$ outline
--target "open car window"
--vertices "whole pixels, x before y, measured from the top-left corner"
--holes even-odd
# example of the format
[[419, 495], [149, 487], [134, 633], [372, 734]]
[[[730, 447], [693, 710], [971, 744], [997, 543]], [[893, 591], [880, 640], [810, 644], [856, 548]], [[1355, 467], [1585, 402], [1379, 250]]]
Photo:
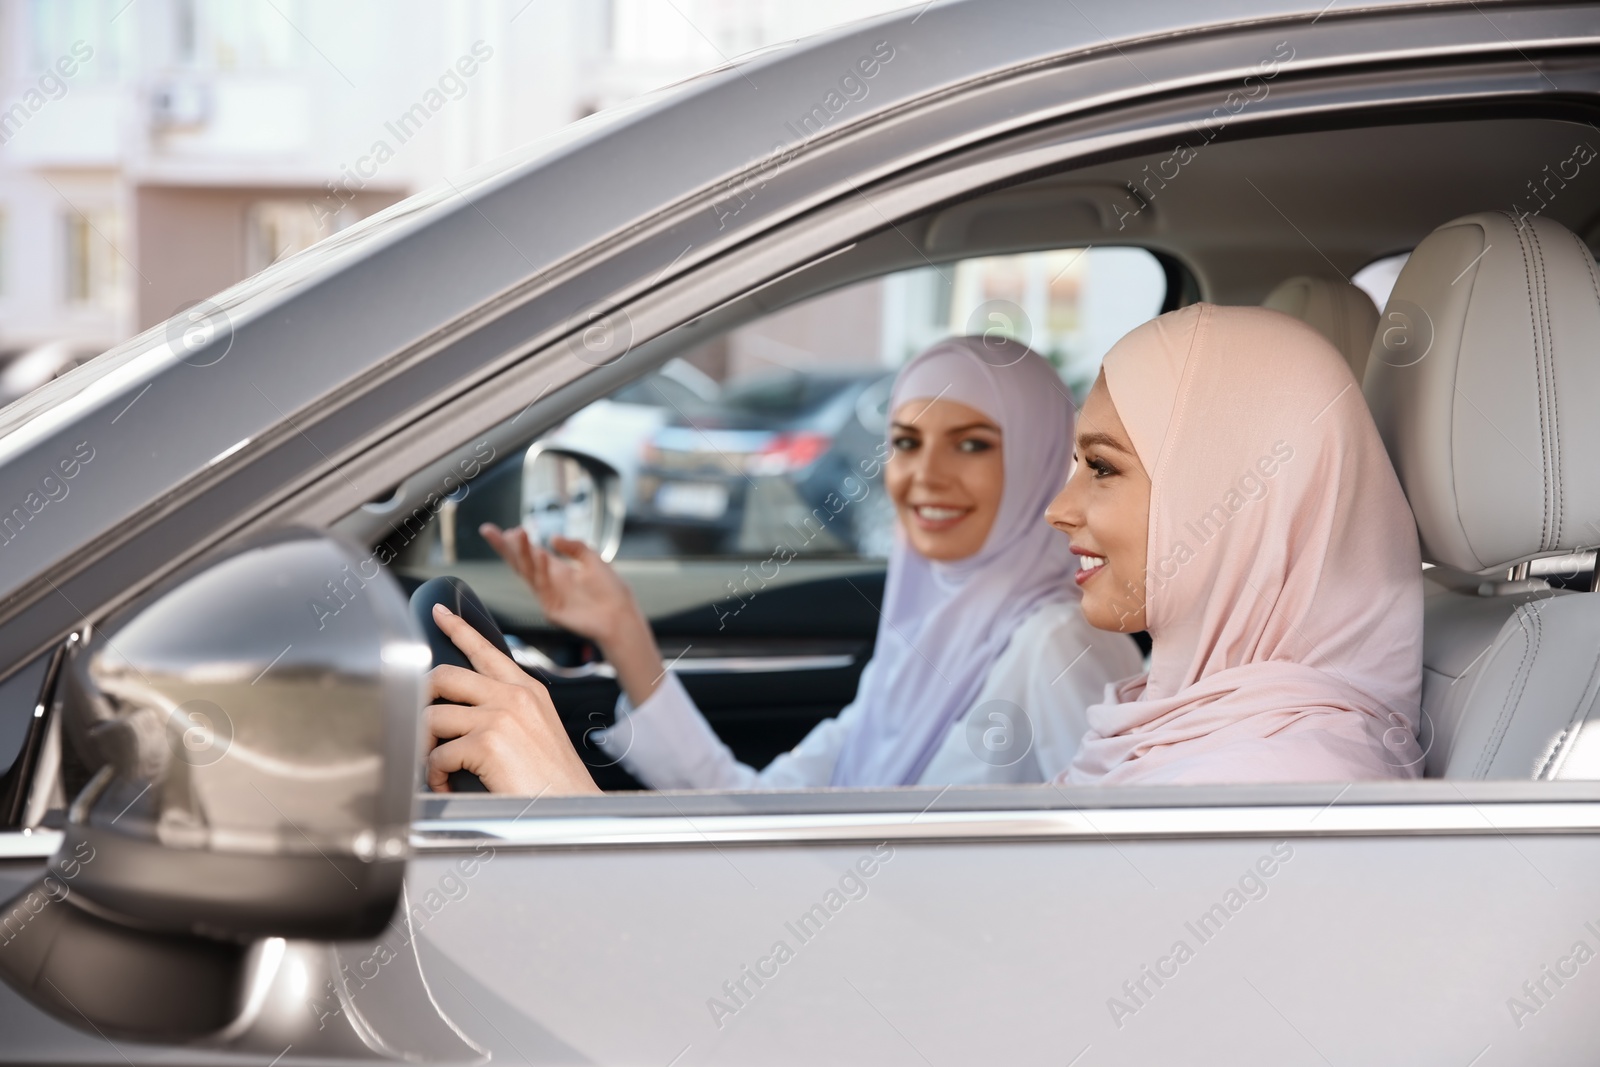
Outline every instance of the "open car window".
[[[1256, 304], [1287, 279], [1354, 273], [1422, 240], [1438, 222], [1477, 210], [1518, 185], [1516, 161], [1474, 154], [1486, 136], [1518, 144], [1521, 157], [1540, 158], [1571, 148], [1569, 122], [1498, 119], [1343, 127], [1245, 139], [1205, 149], [1206, 164], [1150, 191], [1149, 203], [1127, 225], [1151, 251], [1067, 239], [1039, 251], [1038, 226], [1116, 228], [1122, 219], [1112, 201], [1163, 154], [1098, 162], [933, 206], [882, 231], [876, 215], [792, 268], [691, 297], [671, 312], [682, 326], [647, 336], [626, 376], [605, 363], [582, 396], [595, 398], [541, 438], [579, 452], [611, 448], [626, 489], [628, 518], [615, 559], [712, 732], [751, 768], [765, 766], [849, 703], [872, 652], [882, 595], [888, 508], [874, 528], [868, 492], [843, 509], [818, 511], [804, 483], [843, 438], [840, 422], [868, 442], [892, 373], [911, 354], [942, 336], [991, 333], [1027, 340], [1054, 363], [1064, 390], [1082, 397], [1106, 348], [1134, 324], [1201, 297], [1218, 304]], [[533, 651], [518, 658], [561, 668], [551, 689], [570, 733], [603, 787], [639, 786], [585, 740], [614, 720], [617, 688], [596, 648], [548, 624], [534, 599], [474, 537], [478, 516], [495, 507], [500, 526], [520, 522], [521, 506], [510, 472], [497, 491], [492, 473], [474, 479], [397, 558], [394, 569], [410, 584], [443, 573], [458, 573], [477, 586], [511, 637]], [[1413, 140], [1432, 146], [1428, 167], [1467, 176], [1455, 183], [1433, 181], [1432, 169], [1400, 185], [1381, 237], [1349, 237], [1347, 200], [1326, 195], [1336, 187], [1390, 189], [1397, 173], [1372, 161], [1396, 158], [1388, 149]], [[518, 470], [531, 437], [513, 438], [498, 426], [494, 463]], [[1447, 689], [1481, 660], [1428, 664]], [[1127, 313], [1097, 312], [1093, 295], [1103, 281]], [[1275, 254], [1243, 254], [1241, 233]], [[1438, 749], [1424, 707], [1422, 749]], [[642, 415], [625, 436], [618, 409]], [[1040, 205], [1073, 205], [1087, 223]], [[1505, 580], [1551, 582], [1539, 571]], [[1254, 183], [1257, 202], [1231, 194]], [[1564, 224], [1582, 225], [1574, 205]]]
[[[1168, 286], [1161, 262], [1143, 249], [1109, 247], [982, 257], [902, 271], [835, 289], [698, 343], [572, 415], [539, 441], [595, 456], [621, 476], [626, 512], [618, 559], [765, 558], [781, 541], [798, 556], [885, 559], [892, 537], [892, 517], [879, 499], [851, 513], [830, 514], [820, 529], [816, 513], [830, 494], [871, 499], [844, 479], [861, 476], [883, 445], [888, 394], [897, 367], [936, 341], [963, 334], [1020, 340], [1049, 358], [1078, 402], [1093, 382], [1101, 359], [1115, 339], [1162, 310]], [[483, 520], [507, 527], [523, 521], [508, 489], [520, 457], [510, 455], [477, 482], [405, 555], [399, 573], [430, 577], [439, 566], [496, 558], [476, 531]]]
[[[1064, 403], [1081, 403], [1109, 346], [1126, 331], [1158, 314], [1169, 298], [1167, 272], [1154, 254], [1134, 247], [1058, 249], [930, 264], [844, 284], [672, 349], [673, 355], [580, 409], [535, 440], [515, 437], [509, 423], [483, 436], [514, 443], [481, 451], [483, 462], [429, 513], [395, 526], [393, 569], [409, 589], [442, 574], [464, 578], [484, 599], [522, 663], [546, 680], [573, 740], [603, 787], [637, 789], [642, 785], [593, 743], [593, 732], [615, 721], [618, 685], [597, 646], [550, 623], [535, 596], [478, 533], [482, 523], [539, 530], [538, 504], [523, 488], [530, 455], [554, 447], [599, 460], [617, 473], [624, 519], [613, 562], [649, 619], [662, 650], [717, 737], [741, 763], [760, 770], [850, 703], [872, 650], [896, 516], [883, 487], [888, 401], [896, 370], [917, 353], [947, 337], [973, 335], [1027, 342], [1056, 368]], [[653, 344], [673, 346], [670, 333]]]

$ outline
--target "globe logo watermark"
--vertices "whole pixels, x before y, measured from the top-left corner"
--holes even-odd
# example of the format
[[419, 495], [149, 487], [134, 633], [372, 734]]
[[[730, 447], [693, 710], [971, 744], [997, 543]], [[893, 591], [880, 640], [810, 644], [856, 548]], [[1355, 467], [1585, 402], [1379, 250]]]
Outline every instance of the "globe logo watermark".
[[621, 762], [631, 750], [634, 738], [633, 725], [630, 715], [617, 715], [615, 723], [608, 726], [605, 721], [605, 713], [593, 710], [587, 717], [596, 724], [585, 728], [582, 735], [583, 761], [587, 766], [597, 769], [609, 768]]
[[1380, 720], [1387, 725], [1381, 733], [1382, 748], [1378, 754], [1387, 765], [1403, 769], [1422, 768], [1432, 749], [1437, 733], [1428, 711], [1419, 705], [1415, 707], [1417, 725], [1414, 731], [1408, 716], [1394, 709], [1387, 709]]
[[225, 711], [213, 702], [202, 699], [193, 699], [177, 706], [169, 713], [167, 735], [170, 748], [179, 760], [191, 766], [202, 767], [211, 765], [222, 759], [230, 747], [233, 739], [233, 724]]
[[1009, 300], [995, 299], [980, 304], [969, 316], [966, 323], [966, 334], [982, 339], [983, 359], [992, 366], [1003, 367], [1014, 365], [1024, 357], [1032, 340], [1031, 320], [1020, 306]]
[[173, 351], [187, 364], [197, 367], [206, 367], [220, 362], [231, 350], [234, 334], [230, 318], [220, 306], [210, 301], [202, 301], [178, 309], [166, 324], [166, 340]]
[[1031, 720], [1025, 711], [1015, 703], [1002, 699], [994, 699], [981, 704], [970, 713], [966, 721], [966, 740], [971, 753], [982, 762], [992, 767], [1007, 767], [1015, 765], [1030, 752], [1034, 736]]
[[1384, 362], [1395, 367], [1406, 367], [1418, 363], [1430, 352], [1434, 339], [1434, 328], [1431, 318], [1423, 308], [1411, 301], [1401, 298], [1390, 300], [1385, 309], [1379, 331], [1379, 353]]
[[619, 309], [606, 315], [594, 315], [589, 318], [584, 328], [568, 340], [567, 346], [570, 353], [585, 364], [597, 367], [608, 365], [620, 359], [630, 351], [634, 340], [633, 326], [627, 312]]

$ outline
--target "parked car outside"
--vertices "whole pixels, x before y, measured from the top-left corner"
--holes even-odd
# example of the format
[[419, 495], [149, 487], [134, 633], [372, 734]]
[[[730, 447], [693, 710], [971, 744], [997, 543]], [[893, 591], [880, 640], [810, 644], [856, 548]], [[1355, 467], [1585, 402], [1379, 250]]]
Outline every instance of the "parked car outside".
[[681, 552], [703, 554], [770, 551], [779, 542], [810, 552], [881, 553], [885, 516], [880, 506], [844, 509], [839, 502], [859, 503], [874, 495], [881, 480], [872, 459], [883, 459], [884, 407], [894, 375], [884, 372], [789, 372], [754, 375], [728, 385], [716, 403], [672, 413], [647, 443], [639, 475], [637, 524], [663, 528]]

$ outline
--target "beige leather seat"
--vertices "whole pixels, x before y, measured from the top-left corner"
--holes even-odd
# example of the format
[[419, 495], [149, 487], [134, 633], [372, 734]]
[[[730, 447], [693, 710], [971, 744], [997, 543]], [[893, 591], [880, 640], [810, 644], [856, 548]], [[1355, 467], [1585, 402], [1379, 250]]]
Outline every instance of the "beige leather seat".
[[1262, 302], [1263, 307], [1286, 313], [1310, 325], [1330, 341], [1344, 355], [1358, 382], [1362, 379], [1379, 320], [1378, 311], [1371, 298], [1362, 289], [1343, 281], [1310, 276], [1294, 276], [1281, 283]]
[[1550, 219], [1532, 218], [1521, 227], [1505, 212], [1468, 215], [1438, 228], [1412, 253], [1384, 309], [1385, 330], [1373, 340], [1364, 383], [1367, 399], [1415, 514], [1425, 560], [1435, 564], [1425, 611], [1424, 742], [1428, 775], [1473, 778], [1600, 778], [1600, 594], [1553, 590], [1535, 576], [1552, 561], [1600, 542], [1600, 270], [1578, 237]]

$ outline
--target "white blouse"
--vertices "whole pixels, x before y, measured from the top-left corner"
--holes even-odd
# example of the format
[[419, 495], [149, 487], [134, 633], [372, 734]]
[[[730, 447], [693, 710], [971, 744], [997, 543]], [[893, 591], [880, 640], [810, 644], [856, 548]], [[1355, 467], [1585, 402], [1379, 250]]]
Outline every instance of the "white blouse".
[[[1054, 602], [1041, 607], [1018, 626], [967, 714], [953, 724], [919, 779], [920, 785], [973, 785], [1036, 783], [1052, 780], [1069, 766], [1087, 729], [1086, 707], [1105, 699], [1106, 687], [1143, 670], [1141, 651], [1129, 636], [1091, 628], [1076, 603]], [[728, 790], [828, 787], [844, 742], [865, 708], [856, 700], [835, 716], [820, 723], [796, 746], [759, 771], [738, 761], [711, 728], [674, 673], [669, 672], [653, 694], [635, 709], [624, 695], [618, 700], [616, 725], [591, 736], [602, 750], [650, 788]]]

